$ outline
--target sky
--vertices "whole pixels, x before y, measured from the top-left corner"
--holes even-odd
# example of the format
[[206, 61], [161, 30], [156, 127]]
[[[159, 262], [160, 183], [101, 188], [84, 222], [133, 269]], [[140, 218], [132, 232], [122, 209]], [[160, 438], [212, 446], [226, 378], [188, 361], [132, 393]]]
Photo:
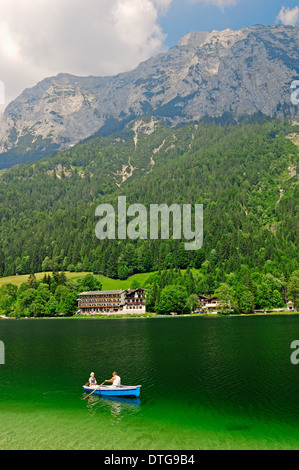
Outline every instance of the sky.
[[44, 78], [63, 72], [82, 76], [91, 75], [112, 75], [132, 69], [141, 62], [175, 45], [180, 38], [192, 30], [201, 31], [223, 30], [227, 28], [236, 29], [255, 24], [272, 24], [279, 23], [295, 25], [299, 23], [299, 1], [287, 0], [283, 1], [275, 0], [42, 0], [0, 0], [0, 112], [27, 87], [31, 87]]

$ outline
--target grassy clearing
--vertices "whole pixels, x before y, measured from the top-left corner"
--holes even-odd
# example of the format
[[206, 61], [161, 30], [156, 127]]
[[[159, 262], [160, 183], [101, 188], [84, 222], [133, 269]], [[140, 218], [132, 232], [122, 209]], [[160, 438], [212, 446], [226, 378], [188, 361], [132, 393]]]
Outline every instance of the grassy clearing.
[[[19, 287], [20, 285], [28, 280], [29, 275], [28, 274], [26, 275], [22, 275], [0, 278], [0, 288], [4, 285], [9, 283], [17, 285]], [[68, 279], [77, 279], [84, 276], [89, 273], [85, 272], [79, 273], [73, 273], [67, 272], [65, 273]], [[46, 274], [52, 275], [51, 274], [53, 273], [49, 272], [44, 272], [40, 273], [35, 273], [37, 280], [41, 280], [44, 276]]]
[[[125, 280], [114, 279], [106, 277], [107, 276], [100, 275], [100, 279], [102, 283], [103, 290], [116, 290], [123, 289], [125, 290], [131, 287], [133, 281], [137, 281], [141, 287], [143, 287], [148, 278], [156, 272], [148, 272], [134, 275]], [[0, 278], [0, 288], [5, 284], [11, 283], [16, 285], [19, 287], [20, 285], [28, 280], [29, 274], [25, 275], [22, 275]], [[65, 272], [68, 279], [77, 279], [81, 278], [90, 273], [86, 272], [74, 273], [69, 272]], [[35, 275], [38, 280], [42, 279], [46, 273], [47, 274], [51, 275], [51, 272], [44, 272], [40, 273], [36, 273]], [[193, 274], [197, 271], [192, 268], [192, 272]], [[186, 270], [181, 270], [182, 274], [184, 274]]]
[[[148, 278], [152, 273], [144, 273], [140, 274], [136, 274], [132, 276], [126, 280], [122, 280], [112, 279], [101, 275], [100, 278], [103, 286], [103, 290], [112, 290], [127, 289], [131, 286], [133, 281], [138, 281], [142, 287]], [[5, 284], [11, 283], [17, 285], [18, 287], [23, 283], [27, 281], [29, 275], [20, 275], [16, 276], [12, 276], [8, 277], [0, 278], [0, 288]], [[66, 272], [67, 279], [79, 279], [90, 273], [86, 272], [74, 273]], [[41, 280], [45, 274], [51, 275], [51, 272], [43, 272], [41, 273], [35, 273], [37, 280]]]
[[[135, 281], [139, 282], [140, 286], [143, 287], [145, 283], [150, 276], [155, 274], [157, 272], [146, 272], [148, 273], [144, 273], [136, 274], [128, 278], [127, 280], [123, 280], [113, 279], [101, 275], [100, 278], [103, 286], [103, 290], [110, 290], [127, 289], [131, 287], [133, 281]], [[197, 272], [195, 269], [191, 269], [193, 275]], [[183, 274], [187, 271], [185, 270], [181, 270], [182, 274]]]
[[104, 276], [100, 276], [100, 280], [101, 280], [103, 286], [103, 290], [110, 290], [127, 289], [131, 287], [133, 281], [135, 281], [139, 282], [140, 286], [143, 286], [147, 280], [153, 273], [142, 273], [140, 274], [136, 274], [130, 277], [126, 280], [122, 280], [112, 279], [109, 278]]

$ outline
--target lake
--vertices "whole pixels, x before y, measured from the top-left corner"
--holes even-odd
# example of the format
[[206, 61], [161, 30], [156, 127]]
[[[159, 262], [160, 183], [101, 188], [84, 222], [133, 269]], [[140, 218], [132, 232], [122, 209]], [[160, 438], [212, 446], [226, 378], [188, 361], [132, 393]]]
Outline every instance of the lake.
[[[299, 366], [290, 364], [291, 342], [299, 338], [299, 316], [292, 315], [215, 318], [132, 319], [110, 320], [76, 319], [0, 321], [0, 338], [6, 345], [6, 364], [0, 366], [0, 449], [146, 449], [150, 450], [239, 449], [299, 449]], [[87, 382], [90, 372], [94, 371], [99, 384], [110, 377], [115, 369], [125, 385], [142, 385], [140, 398], [122, 400], [102, 398], [94, 395], [85, 400], [82, 385]]]

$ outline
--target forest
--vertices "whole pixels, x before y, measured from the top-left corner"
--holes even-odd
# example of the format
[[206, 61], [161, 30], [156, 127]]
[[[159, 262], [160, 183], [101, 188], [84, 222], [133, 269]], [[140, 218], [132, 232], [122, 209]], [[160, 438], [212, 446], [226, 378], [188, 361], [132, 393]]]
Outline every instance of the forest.
[[[70, 149], [34, 163], [14, 167], [0, 172], [0, 276], [49, 271], [92, 272], [123, 280], [136, 273], [159, 272], [151, 281], [149, 309], [159, 309], [163, 290], [170, 286], [182, 284], [184, 303], [193, 293], [210, 295], [232, 287], [235, 307], [243, 309], [238, 285], [246, 288], [248, 304], [258, 308], [279, 307], [289, 299], [296, 298], [296, 280], [298, 276], [298, 148], [289, 137], [299, 130], [288, 121], [272, 120], [245, 120], [230, 124], [210, 122], [171, 127], [162, 122], [155, 121], [154, 131], [150, 128], [151, 118], [145, 117], [138, 133], [131, 125], [123, 131], [108, 136], [90, 139]], [[95, 235], [96, 218], [95, 211], [99, 204], [108, 203], [116, 206], [119, 195], [126, 196], [128, 205], [138, 203], [148, 206], [152, 204], [204, 204], [204, 240], [202, 249], [193, 252], [184, 250], [184, 240], [98, 240]], [[165, 273], [176, 273], [189, 268], [190, 272], [196, 271], [193, 280], [196, 287], [190, 289], [173, 274], [160, 285], [160, 277], [166, 277]]]

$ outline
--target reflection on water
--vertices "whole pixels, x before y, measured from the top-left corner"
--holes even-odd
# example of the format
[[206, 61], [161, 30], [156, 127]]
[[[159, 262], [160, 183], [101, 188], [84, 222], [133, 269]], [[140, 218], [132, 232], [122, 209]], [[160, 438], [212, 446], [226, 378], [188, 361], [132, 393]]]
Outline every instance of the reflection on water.
[[94, 415], [101, 412], [107, 413], [107, 411], [110, 411], [112, 417], [116, 418], [121, 419], [129, 414], [135, 414], [139, 412], [141, 403], [139, 398], [110, 397], [104, 397], [93, 395], [87, 399], [87, 408], [90, 414]]

